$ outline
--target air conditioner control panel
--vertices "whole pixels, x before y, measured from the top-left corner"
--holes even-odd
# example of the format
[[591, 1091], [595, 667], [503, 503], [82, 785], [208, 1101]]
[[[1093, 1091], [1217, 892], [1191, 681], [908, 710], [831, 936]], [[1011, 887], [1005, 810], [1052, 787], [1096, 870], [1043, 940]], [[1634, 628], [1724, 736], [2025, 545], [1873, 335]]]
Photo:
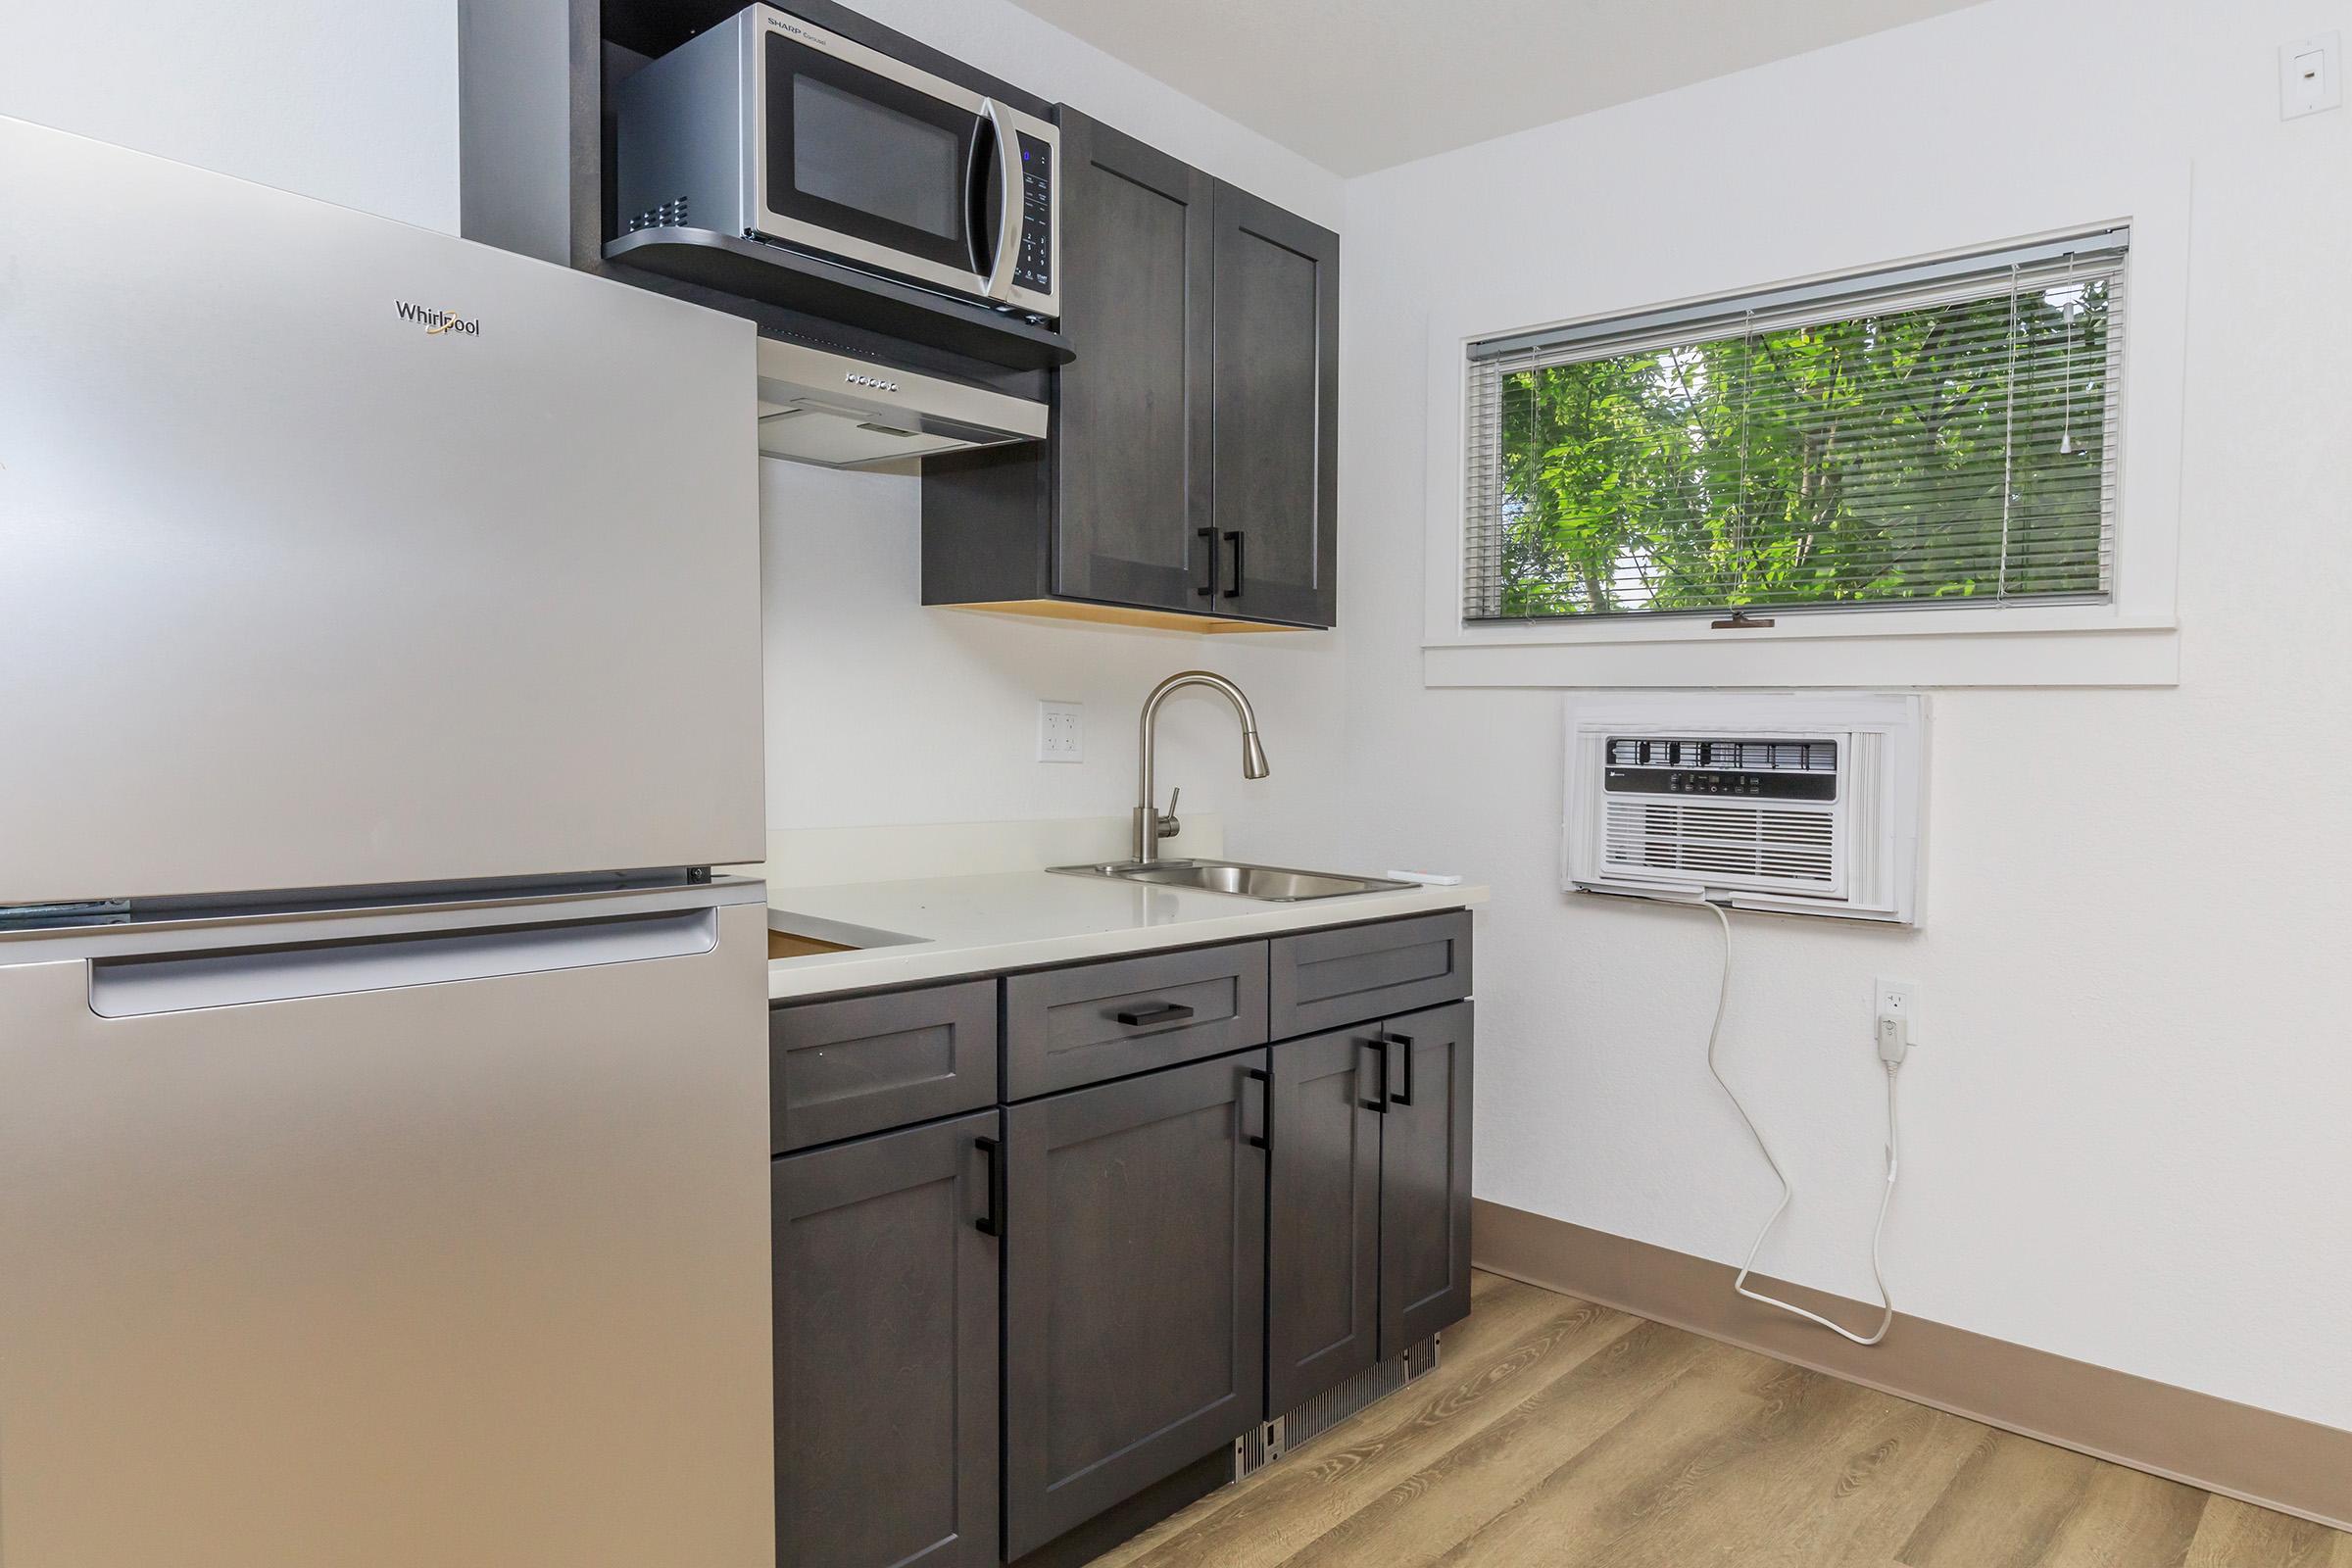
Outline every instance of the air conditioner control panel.
[[1834, 741], [1612, 736], [1607, 742], [1604, 792], [1613, 794], [1689, 795], [1756, 800], [1835, 801], [1838, 797], [1838, 743]]

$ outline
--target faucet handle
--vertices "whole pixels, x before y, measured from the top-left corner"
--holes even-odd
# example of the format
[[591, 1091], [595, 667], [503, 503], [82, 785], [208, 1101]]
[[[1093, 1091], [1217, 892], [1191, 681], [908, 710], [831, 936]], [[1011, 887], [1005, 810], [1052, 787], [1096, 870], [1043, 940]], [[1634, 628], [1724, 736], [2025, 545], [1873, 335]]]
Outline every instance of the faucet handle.
[[1158, 815], [1155, 825], [1156, 836], [1162, 839], [1175, 837], [1181, 830], [1181, 822], [1176, 813], [1177, 804], [1181, 794], [1181, 785], [1172, 789], [1168, 810]]

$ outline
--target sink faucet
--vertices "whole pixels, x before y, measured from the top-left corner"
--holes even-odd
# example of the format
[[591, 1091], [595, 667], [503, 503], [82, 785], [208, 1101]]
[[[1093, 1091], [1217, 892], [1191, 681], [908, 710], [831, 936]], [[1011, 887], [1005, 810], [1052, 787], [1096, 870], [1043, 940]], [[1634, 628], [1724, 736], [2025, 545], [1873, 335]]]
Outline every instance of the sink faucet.
[[1134, 814], [1132, 844], [1134, 864], [1147, 864], [1155, 860], [1158, 840], [1176, 835], [1181, 825], [1173, 813], [1174, 796], [1167, 815], [1157, 812], [1154, 790], [1154, 743], [1156, 714], [1163, 700], [1174, 692], [1189, 686], [1205, 686], [1221, 692], [1233, 704], [1243, 729], [1243, 775], [1250, 779], [1263, 779], [1270, 771], [1259, 738], [1253, 710], [1245, 694], [1231, 680], [1211, 672], [1193, 670], [1172, 675], [1153, 689], [1143, 707], [1139, 727], [1139, 803]]

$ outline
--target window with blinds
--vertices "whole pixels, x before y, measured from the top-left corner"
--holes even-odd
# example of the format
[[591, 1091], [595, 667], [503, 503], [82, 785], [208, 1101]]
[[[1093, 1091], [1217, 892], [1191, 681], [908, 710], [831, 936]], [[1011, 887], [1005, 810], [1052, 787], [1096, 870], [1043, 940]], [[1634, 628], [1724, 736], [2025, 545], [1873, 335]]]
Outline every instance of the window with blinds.
[[2103, 600], [2111, 590], [2128, 229], [1473, 344], [1468, 351], [1464, 613], [1470, 622], [1780, 609], [1898, 608]]

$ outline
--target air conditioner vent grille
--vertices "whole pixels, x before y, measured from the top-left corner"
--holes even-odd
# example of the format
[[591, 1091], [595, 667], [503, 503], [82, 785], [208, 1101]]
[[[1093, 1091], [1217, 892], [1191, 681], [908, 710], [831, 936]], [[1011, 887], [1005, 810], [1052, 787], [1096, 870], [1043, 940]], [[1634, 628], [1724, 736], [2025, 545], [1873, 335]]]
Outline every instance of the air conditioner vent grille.
[[1831, 886], [1835, 884], [1835, 819], [1827, 812], [1778, 809], [1729, 803], [1667, 804], [1617, 799], [1608, 802], [1604, 834], [1604, 858], [1613, 866], [1653, 872]]

